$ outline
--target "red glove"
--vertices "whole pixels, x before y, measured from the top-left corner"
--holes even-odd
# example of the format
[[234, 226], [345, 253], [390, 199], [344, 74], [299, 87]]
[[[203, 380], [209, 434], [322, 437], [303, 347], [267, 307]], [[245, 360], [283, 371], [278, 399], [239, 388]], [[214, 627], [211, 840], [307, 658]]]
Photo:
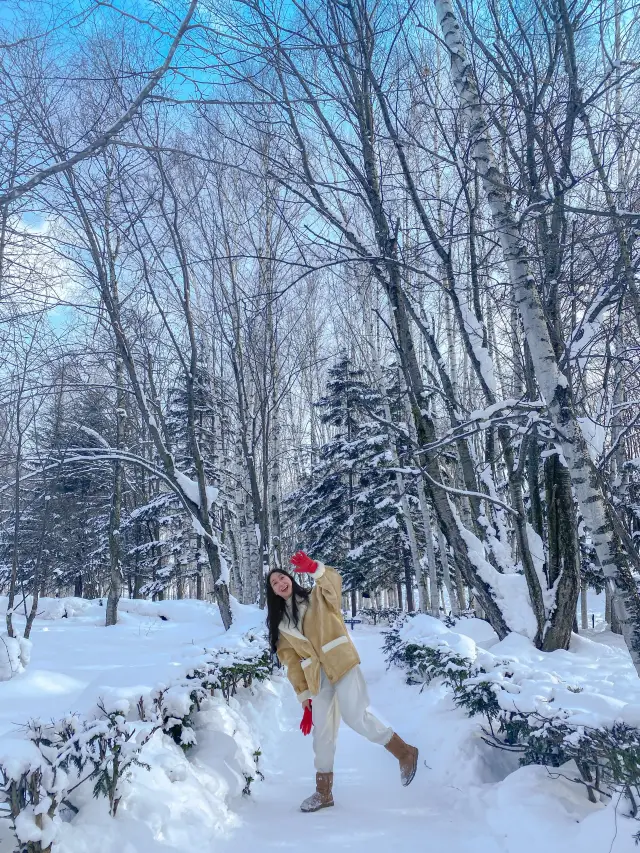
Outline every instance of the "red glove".
[[295, 566], [294, 571], [298, 573], [315, 573], [318, 567], [318, 563], [310, 558], [305, 552], [299, 551], [292, 556], [290, 560], [291, 564]]
[[305, 707], [300, 725], [300, 729], [304, 736], [308, 736], [311, 732], [312, 726], [312, 713], [311, 700], [309, 700], [309, 704]]

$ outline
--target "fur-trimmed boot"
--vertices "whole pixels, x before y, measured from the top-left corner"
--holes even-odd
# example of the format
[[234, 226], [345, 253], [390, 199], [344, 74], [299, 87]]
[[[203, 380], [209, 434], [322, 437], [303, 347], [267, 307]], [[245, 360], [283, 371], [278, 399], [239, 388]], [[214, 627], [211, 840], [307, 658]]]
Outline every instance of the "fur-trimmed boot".
[[403, 786], [407, 786], [412, 782], [417, 770], [418, 753], [418, 749], [405, 743], [394, 731], [391, 739], [384, 747], [398, 760], [400, 767], [401, 781]]
[[309, 797], [303, 801], [300, 807], [302, 812], [314, 812], [321, 809], [334, 806], [334, 802], [332, 793], [333, 777], [333, 772], [318, 772], [316, 775], [316, 791]]

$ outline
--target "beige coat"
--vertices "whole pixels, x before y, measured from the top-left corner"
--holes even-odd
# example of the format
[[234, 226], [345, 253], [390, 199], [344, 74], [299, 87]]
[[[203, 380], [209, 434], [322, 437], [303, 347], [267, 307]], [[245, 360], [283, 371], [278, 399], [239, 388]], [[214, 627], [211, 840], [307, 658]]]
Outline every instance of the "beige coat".
[[287, 668], [287, 675], [300, 702], [317, 695], [320, 689], [321, 669], [333, 685], [340, 680], [347, 672], [360, 663], [360, 659], [346, 628], [341, 611], [342, 581], [337, 571], [320, 563], [313, 577], [315, 584], [309, 599], [309, 604], [303, 623], [304, 636], [296, 627], [281, 623], [277, 652], [279, 659]]

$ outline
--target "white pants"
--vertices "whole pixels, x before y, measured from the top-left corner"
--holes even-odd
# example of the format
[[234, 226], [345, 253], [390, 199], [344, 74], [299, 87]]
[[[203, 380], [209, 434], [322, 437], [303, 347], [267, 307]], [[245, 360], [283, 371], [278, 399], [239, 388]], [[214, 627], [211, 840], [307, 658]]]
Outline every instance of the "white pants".
[[312, 699], [313, 725], [313, 743], [315, 758], [315, 767], [318, 772], [332, 772], [340, 718], [352, 729], [373, 743], [385, 745], [390, 741], [394, 730], [386, 726], [369, 711], [369, 698], [366, 683], [359, 666], [355, 666], [333, 686], [323, 671], [321, 675], [321, 684], [319, 694]]

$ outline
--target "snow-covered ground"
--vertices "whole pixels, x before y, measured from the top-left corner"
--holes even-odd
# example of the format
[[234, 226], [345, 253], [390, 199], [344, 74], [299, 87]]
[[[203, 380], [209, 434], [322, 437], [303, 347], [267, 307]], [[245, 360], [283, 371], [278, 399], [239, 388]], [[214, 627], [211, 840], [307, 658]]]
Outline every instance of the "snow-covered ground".
[[[262, 624], [264, 616], [257, 608], [234, 605], [235, 621], [230, 635], [225, 635], [216, 607], [194, 600], [171, 601], [154, 603], [142, 600], [121, 600], [118, 626], [104, 628], [105, 608], [98, 601], [71, 599], [42, 599], [31, 636], [33, 644], [31, 662], [24, 674], [0, 685], [0, 736], [32, 717], [59, 717], [70, 711], [85, 713], [92, 709], [99, 698], [125, 697], [134, 699], [164, 682], [170, 682], [175, 671], [205, 646], [231, 644], [247, 631]], [[0, 621], [4, 624], [7, 599], [0, 596]], [[25, 622], [19, 610], [15, 626], [20, 630]]]
[[[234, 605], [234, 626], [225, 634], [216, 608], [198, 601], [147, 602], [122, 600], [118, 626], [104, 628], [104, 607], [97, 601], [44, 599], [32, 633], [33, 647], [31, 662], [26, 671], [7, 682], [0, 682], [0, 756], [15, 754], [16, 740], [25, 737], [19, 728], [34, 717], [47, 721], [74, 711], [92, 717], [99, 699], [113, 707], [115, 700], [128, 699], [134, 709], [137, 700], [159, 686], [173, 684], [201, 656], [204, 648], [237, 646], [246, 632], [263, 627], [264, 616], [257, 608]], [[279, 717], [280, 695], [270, 682], [249, 691], [242, 690], [228, 705], [222, 698], [209, 701], [205, 710], [194, 716], [198, 742], [187, 757], [171, 739], [159, 731], [144, 748], [141, 758], [152, 768], [133, 767], [132, 778], [114, 820], [109, 816], [106, 798], [92, 799], [92, 782], [76, 791], [78, 815], [62, 826], [59, 841], [53, 845], [55, 853], [152, 853], [216, 849], [214, 843], [239, 824], [232, 804], [241, 799], [246, 773], [255, 767], [253, 753], [263, 744], [263, 729], [270, 729]], [[7, 820], [0, 820], [0, 853], [13, 853], [15, 846]], [[0, 615], [3, 620], [7, 600], [0, 599]]]
[[386, 670], [380, 650], [381, 630], [358, 625], [354, 632], [375, 711], [405, 738], [421, 748], [420, 770], [410, 788], [401, 788], [395, 763], [385, 750], [368, 743], [343, 726], [338, 747], [334, 789], [336, 807], [310, 816], [298, 812], [299, 801], [313, 789], [311, 738], [303, 739], [297, 729], [300, 708], [290, 695], [283, 702], [284, 725], [265, 757], [268, 783], [257, 788], [255, 797], [239, 805], [240, 828], [228, 839], [214, 848], [222, 853], [299, 849], [309, 851], [350, 850], [362, 853], [386, 853], [390, 850], [425, 849], [450, 853], [564, 853], [630, 853], [638, 850], [630, 836], [638, 830], [638, 823], [614, 814], [614, 809], [589, 805], [583, 787], [552, 775], [543, 767], [514, 768], [513, 758], [488, 746], [478, 737], [478, 724], [454, 708], [443, 687], [431, 686], [423, 690], [405, 685], [401, 670]]
[[[298, 812], [299, 802], [313, 790], [314, 777], [311, 740], [299, 733], [300, 708], [282, 674], [231, 702], [215, 701], [196, 717], [198, 743], [187, 759], [168, 737], [157, 734], [143, 753], [152, 770], [137, 768], [115, 819], [109, 818], [105, 799], [93, 800], [89, 789], [79, 814], [64, 826], [53, 853], [188, 853], [261, 853], [272, 850], [348, 850], [366, 853], [422, 848], [449, 853], [568, 853], [630, 853], [637, 850], [631, 837], [639, 826], [610, 807], [589, 805], [583, 788], [539, 767], [514, 769], [513, 758], [485, 745], [478, 735], [478, 724], [453, 707], [448, 693], [438, 684], [422, 689], [405, 685], [401, 669], [387, 670], [380, 650], [381, 630], [359, 624], [353, 635], [360, 651], [374, 709], [405, 738], [421, 747], [421, 762], [415, 781], [407, 790], [401, 787], [395, 762], [387, 752], [342, 728], [338, 748], [334, 790], [337, 807], [308, 816]], [[94, 602], [70, 602], [68, 616], [61, 619], [60, 602], [45, 603], [45, 616], [36, 621], [32, 662], [25, 673], [0, 685], [0, 738], [16, 736], [16, 727], [30, 717], [59, 717], [69, 710], [89, 713], [100, 696], [135, 697], [170, 679], [200, 648], [231, 643], [262, 622], [263, 614], [253, 608], [236, 607], [232, 637], [223, 633], [215, 608], [196, 601], [158, 603], [123, 602], [121, 624], [109, 629], [103, 627], [104, 609]], [[242, 797], [241, 759], [260, 744], [265, 782], [255, 782], [250, 797]], [[631, 667], [624, 649], [614, 646], [594, 662], [594, 678], [602, 677], [609, 662], [620, 675]], [[0, 825], [0, 853], [13, 851], [5, 820]], [[608, 645], [611, 634], [589, 635]]]

